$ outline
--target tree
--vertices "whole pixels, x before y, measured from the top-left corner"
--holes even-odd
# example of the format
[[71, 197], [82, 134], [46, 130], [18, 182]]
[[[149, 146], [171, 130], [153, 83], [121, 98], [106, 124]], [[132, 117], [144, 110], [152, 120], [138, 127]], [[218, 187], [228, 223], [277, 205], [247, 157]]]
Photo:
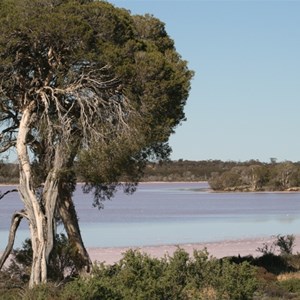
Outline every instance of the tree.
[[248, 186], [250, 191], [257, 191], [262, 189], [264, 185], [268, 182], [268, 171], [267, 167], [261, 164], [251, 164], [243, 170], [242, 175], [243, 179], [243, 183]]
[[[101, 201], [112, 196], [118, 186], [122, 185], [125, 192], [133, 192], [148, 159], [165, 159], [169, 154], [168, 138], [178, 124], [185, 119], [183, 109], [188, 95], [192, 73], [176, 51], [164, 28], [164, 24], [152, 16], [133, 16], [127, 11], [116, 8], [106, 2], [82, 0], [1, 0], [0, 5], [0, 153], [15, 147], [18, 158], [20, 178], [18, 189], [25, 208], [13, 216], [8, 246], [0, 262], [0, 269], [12, 247], [15, 232], [21, 219], [26, 218], [29, 224], [33, 254], [30, 282], [31, 287], [47, 280], [47, 264], [53, 245], [56, 220], [61, 219], [66, 229], [69, 239], [82, 257], [82, 267], [89, 268], [90, 261], [82, 241], [72, 197], [76, 182], [75, 167], [79, 172], [85, 182], [85, 191], [94, 193], [95, 205], [101, 207]], [[121, 185], [120, 179], [126, 183]]]
[[272, 171], [273, 173], [272, 183], [276, 189], [286, 190], [294, 186], [298, 186], [299, 184], [299, 170], [297, 166], [291, 162], [287, 161], [276, 164]]

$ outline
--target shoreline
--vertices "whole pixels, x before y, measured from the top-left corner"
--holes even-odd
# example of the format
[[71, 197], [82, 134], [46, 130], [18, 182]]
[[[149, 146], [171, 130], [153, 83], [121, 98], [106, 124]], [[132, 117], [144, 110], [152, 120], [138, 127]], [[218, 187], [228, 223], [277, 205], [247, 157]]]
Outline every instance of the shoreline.
[[[162, 258], [166, 256], [173, 256], [173, 253], [179, 248], [185, 250], [192, 258], [194, 250], [200, 251], [207, 250], [209, 257], [220, 258], [235, 256], [250, 256], [257, 257], [262, 255], [261, 251], [257, 251], [258, 248], [261, 248], [265, 245], [271, 246], [276, 239], [276, 236], [271, 236], [267, 237], [246, 238], [209, 242], [191, 243], [181, 244], [159, 245], [148, 246], [132, 247], [87, 247], [87, 250], [93, 263], [103, 263], [106, 265], [111, 265], [118, 262], [122, 259], [124, 253], [129, 250], [136, 250], [153, 258]], [[294, 243], [293, 254], [300, 253], [300, 234], [296, 234]], [[3, 252], [4, 251], [0, 251], [0, 258]], [[274, 253], [278, 255], [278, 252]]]
[[[296, 189], [286, 190], [268, 190], [260, 191], [238, 190], [213, 190], [213, 189], [209, 187], [207, 188], [199, 188], [199, 191], [205, 189], [205, 192], [225, 194], [230, 194], [230, 193], [234, 194], [239, 193], [248, 193], [265, 194], [269, 193], [274, 194], [274, 193], [283, 194], [288, 193], [286, 194], [293, 193], [300, 193], [300, 187]], [[140, 184], [155, 184], [159, 185], [164, 184], [199, 184], [208, 183], [208, 181], [140, 181], [137, 186], [137, 190]], [[0, 183], [0, 188], [3, 187], [12, 187], [17, 188], [19, 184], [17, 183]], [[77, 185], [82, 185], [85, 183], [81, 182], [78, 182]]]
[[[209, 255], [216, 258], [220, 258], [234, 256], [247, 256], [251, 255], [255, 257], [263, 255], [256, 249], [261, 248], [265, 245], [271, 246], [276, 239], [276, 236], [272, 236], [268, 237], [264, 237], [248, 238], [211, 242], [179, 244], [178, 245], [174, 244], [167, 245], [132, 247], [107, 247], [103, 248], [95, 247], [88, 247], [87, 250], [93, 262], [103, 262], [109, 265], [116, 263], [122, 258], [124, 253], [130, 249], [139, 251], [155, 258], [161, 258], [167, 255], [172, 256], [175, 251], [179, 248], [183, 249], [192, 256], [194, 250], [207, 250]], [[298, 253], [300, 250], [300, 234], [295, 235], [295, 245], [293, 249], [293, 253]]]

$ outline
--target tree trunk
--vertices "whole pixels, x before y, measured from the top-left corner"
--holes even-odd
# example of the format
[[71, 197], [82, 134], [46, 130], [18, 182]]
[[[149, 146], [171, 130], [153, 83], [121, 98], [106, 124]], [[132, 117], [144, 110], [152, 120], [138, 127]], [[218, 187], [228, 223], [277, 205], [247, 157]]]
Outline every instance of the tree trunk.
[[26, 142], [29, 131], [29, 128], [31, 121], [32, 112], [34, 107], [32, 102], [24, 109], [20, 123], [16, 146], [19, 161], [20, 175], [20, 179], [19, 190], [21, 198], [24, 203], [28, 218], [31, 237], [32, 244], [33, 256], [31, 275], [29, 285], [31, 287], [42, 282], [46, 281], [47, 275], [46, 258], [45, 251], [46, 239], [44, 229], [44, 224], [46, 221], [39, 202], [32, 186], [31, 169], [29, 157]]
[[81, 275], [85, 275], [91, 271], [91, 267], [92, 263], [90, 259], [89, 255], [85, 247], [82, 239], [77, 216], [74, 204], [72, 200], [71, 193], [66, 185], [62, 183], [60, 193], [60, 197], [58, 210], [68, 236], [69, 241], [73, 248], [75, 252], [77, 268], [80, 270]]
[[55, 209], [58, 196], [57, 173], [60, 167], [61, 160], [59, 150], [55, 154], [54, 166], [48, 175], [45, 184], [44, 190], [42, 196], [38, 196], [32, 183], [32, 175], [30, 161], [27, 148], [27, 138], [29, 131], [34, 105], [30, 104], [24, 109], [20, 123], [16, 146], [19, 161], [20, 177], [19, 191], [21, 198], [24, 203], [29, 223], [32, 246], [33, 256], [31, 274], [29, 284], [30, 287], [47, 281], [47, 262], [53, 246], [54, 225], [53, 227]]
[[[68, 179], [63, 178], [61, 171], [69, 168], [73, 163], [75, 155], [62, 141], [53, 146], [55, 155], [52, 163], [52, 167], [45, 181], [42, 195], [38, 195], [33, 185], [31, 166], [27, 148], [27, 138], [30, 130], [31, 120], [34, 108], [33, 104], [29, 104], [24, 110], [20, 122], [16, 146], [19, 161], [20, 175], [19, 193], [24, 204], [29, 224], [32, 245], [33, 257], [31, 275], [29, 285], [30, 287], [47, 281], [47, 264], [50, 253], [52, 251], [55, 233], [54, 218], [56, 209], [58, 208], [70, 241], [76, 251], [78, 259], [78, 268], [82, 270], [82, 274], [90, 272], [91, 261], [82, 241], [76, 213], [72, 200], [72, 189], [69, 184]], [[60, 201], [57, 208], [58, 200]]]
[[88, 253], [84, 245], [81, 234], [76, 211], [72, 198], [73, 192], [75, 188], [76, 184], [75, 175], [73, 172], [74, 162], [80, 143], [80, 139], [76, 136], [79, 134], [74, 131], [73, 138], [70, 142], [72, 143], [72, 147], [70, 151], [63, 153], [65, 157], [64, 167], [66, 168], [67, 172], [64, 177], [60, 178], [59, 187], [59, 193], [58, 212], [64, 225], [64, 227], [68, 236], [68, 239], [73, 248], [76, 259], [76, 267], [80, 270], [80, 274], [84, 276], [90, 273], [92, 264]]

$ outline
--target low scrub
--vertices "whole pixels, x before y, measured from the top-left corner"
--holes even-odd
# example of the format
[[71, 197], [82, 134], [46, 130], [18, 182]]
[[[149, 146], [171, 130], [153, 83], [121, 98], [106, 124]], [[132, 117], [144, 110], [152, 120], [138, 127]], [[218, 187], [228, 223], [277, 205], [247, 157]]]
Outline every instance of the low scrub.
[[96, 264], [91, 278], [77, 278], [63, 285], [55, 284], [50, 284], [29, 290], [23, 287], [13, 287], [4, 289], [0, 299], [21, 299], [46, 299], [79, 300], [106, 299], [113, 300], [126, 299], [130, 300], [139, 299], [179, 299], [228, 299], [232, 300], [245, 299], [252, 299], [253, 295], [257, 288], [256, 268], [245, 262], [238, 264], [231, 262], [227, 259], [220, 260], [210, 257], [206, 251], [197, 251], [191, 256], [179, 247], [173, 256], [166, 256], [160, 259], [153, 258], [146, 254], [132, 250], [127, 251], [119, 262], [113, 265]]
[[[264, 250], [261, 256], [255, 258], [251, 256], [217, 259], [210, 256], [206, 250], [196, 251], [191, 255], [179, 247], [172, 256], [167, 255], [162, 258], [154, 258], [140, 251], [132, 250], [127, 251], [119, 262], [112, 265], [107, 265], [100, 263], [94, 265], [92, 276], [85, 278], [78, 277], [75, 271], [67, 280], [61, 276], [67, 270], [73, 270], [72, 266], [76, 262], [69, 258], [67, 240], [63, 237], [58, 235], [59, 247], [55, 250], [57, 254], [52, 256], [52, 263], [55, 267], [59, 261], [59, 267], [52, 269], [52, 282], [32, 289], [27, 288], [27, 278], [26, 273], [30, 251], [30, 243], [25, 243], [15, 254], [15, 261], [6, 271], [0, 273], [0, 300], [20, 299], [59, 300], [92, 300], [97, 299], [106, 300], [136, 300], [140, 299], [162, 300], [166, 299], [183, 300], [244, 300], [251, 299], [255, 300], [262, 299], [268, 300], [283, 299], [300, 299], [300, 278], [299, 274], [300, 258], [299, 254], [294, 255], [289, 251], [283, 251], [277, 255], [269, 251], [276, 248], [258, 248]], [[294, 240], [287, 237], [278, 236], [278, 240], [285, 242], [292, 247]], [[280, 244], [273, 244], [280, 248], [287, 249]]]

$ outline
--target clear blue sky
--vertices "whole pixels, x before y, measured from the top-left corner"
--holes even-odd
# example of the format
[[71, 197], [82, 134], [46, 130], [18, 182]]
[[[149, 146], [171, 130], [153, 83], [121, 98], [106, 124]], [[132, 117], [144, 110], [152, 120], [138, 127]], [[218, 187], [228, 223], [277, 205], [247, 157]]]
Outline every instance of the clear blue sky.
[[243, 161], [253, 159], [268, 161], [272, 157], [282, 160], [300, 161], [300, 15], [300, 1], [242, 1], [136, 0], [113, 0], [109, 3], [128, 9], [134, 14], [150, 13], [164, 22], [168, 33], [174, 39], [177, 50], [196, 73], [192, 83], [192, 89], [185, 109], [187, 121], [177, 128], [170, 141], [173, 150], [172, 159], [204, 160], [213, 159]]

